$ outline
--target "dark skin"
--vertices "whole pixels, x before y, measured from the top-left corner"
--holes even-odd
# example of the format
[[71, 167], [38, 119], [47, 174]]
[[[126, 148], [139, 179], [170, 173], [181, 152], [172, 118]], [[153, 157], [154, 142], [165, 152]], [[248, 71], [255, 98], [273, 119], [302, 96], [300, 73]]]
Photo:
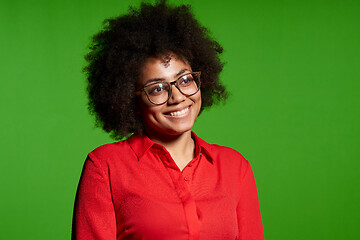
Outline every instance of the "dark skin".
[[[181, 171], [186, 167], [186, 166], [194, 157], [195, 144], [191, 136], [191, 129], [199, 113], [201, 106], [201, 92], [199, 91], [195, 94], [191, 96], [183, 95], [174, 85], [172, 88], [172, 94], [170, 98], [166, 103], [159, 105], [155, 105], [149, 102], [145, 94], [139, 95], [139, 102], [141, 113], [145, 128], [146, 133], [151, 140], [164, 146], [170, 154]], [[167, 57], [152, 57], [147, 60], [142, 69], [142, 73], [138, 83], [139, 86], [143, 86], [153, 79], [159, 79], [171, 82], [175, 80], [182, 75], [193, 71], [188, 63], [175, 55], [171, 55]]]

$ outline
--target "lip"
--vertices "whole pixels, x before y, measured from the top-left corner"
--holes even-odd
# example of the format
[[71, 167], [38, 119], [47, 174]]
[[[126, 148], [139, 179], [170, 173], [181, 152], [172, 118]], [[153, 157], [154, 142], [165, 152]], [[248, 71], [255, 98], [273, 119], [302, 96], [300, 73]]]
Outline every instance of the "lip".
[[[169, 111], [163, 114], [167, 117], [170, 118], [180, 118], [184, 117], [188, 115], [191, 109], [191, 105], [181, 108], [175, 109], [171, 111]], [[188, 110], [183, 113], [178, 113], [185, 110], [188, 109]], [[171, 113], [175, 113], [178, 115], [171, 115]]]

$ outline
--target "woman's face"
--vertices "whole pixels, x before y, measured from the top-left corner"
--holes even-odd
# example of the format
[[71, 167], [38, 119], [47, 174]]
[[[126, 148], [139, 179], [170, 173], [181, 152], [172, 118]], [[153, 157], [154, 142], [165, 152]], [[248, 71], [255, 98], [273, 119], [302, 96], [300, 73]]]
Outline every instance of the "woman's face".
[[[156, 134], [158, 137], [166, 135], [176, 136], [184, 133], [190, 131], [199, 113], [201, 106], [201, 95], [200, 90], [192, 96], [184, 96], [175, 85], [172, 85], [172, 93], [168, 101], [160, 105], [152, 104], [148, 99], [144, 91], [142, 91], [139, 99], [139, 103], [141, 114], [146, 131], [150, 136]], [[192, 71], [191, 66], [181, 58], [179, 58], [174, 55], [169, 56], [155, 57], [148, 58], [141, 70], [140, 77], [138, 84], [139, 88], [149, 84], [155, 80], [170, 82], [176, 81], [181, 76]]]

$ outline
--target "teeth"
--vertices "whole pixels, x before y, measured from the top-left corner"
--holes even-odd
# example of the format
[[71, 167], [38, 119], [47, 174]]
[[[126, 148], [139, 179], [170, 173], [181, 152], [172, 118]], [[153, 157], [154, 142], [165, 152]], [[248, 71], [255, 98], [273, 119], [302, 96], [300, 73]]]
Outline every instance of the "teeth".
[[189, 107], [186, 108], [180, 111], [175, 112], [171, 112], [170, 115], [173, 116], [177, 116], [185, 114], [189, 109]]

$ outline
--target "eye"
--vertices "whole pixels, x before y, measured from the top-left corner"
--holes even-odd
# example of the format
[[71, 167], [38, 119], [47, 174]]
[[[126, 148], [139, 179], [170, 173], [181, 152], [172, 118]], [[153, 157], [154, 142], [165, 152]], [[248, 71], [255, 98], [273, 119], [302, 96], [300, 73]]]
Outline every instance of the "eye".
[[164, 93], [168, 91], [168, 87], [167, 84], [161, 83], [156, 83], [158, 84], [154, 84], [147, 87], [147, 90], [148, 94], [153, 95], [159, 95]]
[[180, 85], [188, 85], [194, 81], [193, 76], [190, 74], [182, 76], [179, 82]]

